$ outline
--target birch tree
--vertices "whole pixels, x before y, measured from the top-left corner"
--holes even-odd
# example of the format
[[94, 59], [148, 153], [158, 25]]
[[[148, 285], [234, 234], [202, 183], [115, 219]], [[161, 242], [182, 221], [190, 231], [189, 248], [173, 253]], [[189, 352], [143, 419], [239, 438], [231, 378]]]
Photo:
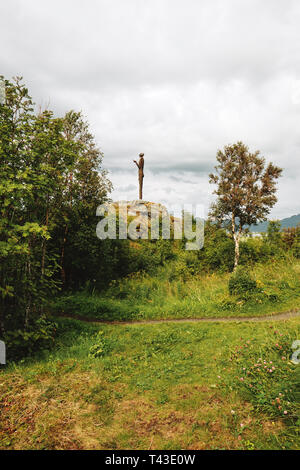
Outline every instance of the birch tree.
[[246, 145], [241, 142], [237, 142], [236, 144], [225, 146], [222, 152], [220, 149], [217, 153], [217, 164], [215, 167], [215, 172], [209, 175], [209, 182], [217, 186], [213, 193], [217, 195], [217, 200], [211, 205], [210, 216], [212, 219], [221, 223], [228, 221], [235, 244], [235, 250], [234, 271], [239, 264], [239, 250], [240, 240], [245, 226], [255, 224], [266, 220], [271, 209], [277, 201], [276, 193], [277, 187], [276, 183], [283, 170], [272, 163], [266, 164], [265, 158], [260, 156], [259, 150], [251, 153]]

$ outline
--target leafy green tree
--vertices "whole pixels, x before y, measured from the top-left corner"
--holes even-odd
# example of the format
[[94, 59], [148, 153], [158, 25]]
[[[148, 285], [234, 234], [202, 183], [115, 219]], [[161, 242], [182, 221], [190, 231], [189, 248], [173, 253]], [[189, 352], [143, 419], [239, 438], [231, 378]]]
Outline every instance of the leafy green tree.
[[89, 129], [89, 125], [83, 118], [81, 113], [70, 111], [65, 116], [63, 120], [63, 133], [66, 141], [74, 143], [76, 150], [76, 158], [73, 165], [65, 172], [60, 190], [56, 195], [57, 206], [60, 212], [59, 222], [56, 228], [56, 240], [60, 248], [61, 279], [63, 288], [66, 284], [66, 262], [69, 267], [69, 274], [72, 267], [74, 257], [80, 253], [80, 245], [85, 256], [86, 267], [94, 261], [90, 258], [95, 255], [95, 250], [97, 245], [97, 252], [101, 252], [101, 242], [96, 238], [95, 231], [97, 220], [95, 214], [98, 205], [108, 200], [108, 195], [113, 187], [107, 176], [107, 172], [101, 168], [103, 158], [103, 154], [97, 146]]
[[271, 220], [268, 225], [267, 232], [267, 240], [268, 242], [279, 246], [281, 241], [281, 222], [278, 220]]
[[[70, 230], [78, 234], [83, 246], [86, 242], [84, 235], [93, 233], [94, 243], [99, 242], [95, 234], [97, 205], [106, 200], [111, 184], [101, 166], [103, 155], [96, 146], [86, 123], [80, 113], [70, 112], [63, 118], [56, 118], [51, 111], [35, 113], [33, 102], [21, 78], [16, 78], [13, 82], [5, 80], [5, 102], [0, 105], [0, 278], [0, 332], [2, 336], [7, 329], [19, 328], [32, 329], [32, 324], [43, 312], [43, 306], [53, 292], [56, 292], [60, 284], [59, 271], [63, 280], [65, 267], [64, 253], [66, 249], [77, 249], [70, 244], [67, 235]], [[83, 261], [88, 266], [90, 257]]]
[[33, 104], [26, 88], [22, 83], [20, 78], [16, 78], [15, 83], [4, 80], [5, 88], [5, 102], [0, 105], [0, 230], [0, 263], [1, 269], [0, 288], [1, 302], [0, 325], [2, 333], [4, 329], [4, 312], [9, 311], [9, 305], [13, 310], [18, 303], [23, 308], [25, 325], [27, 324], [32, 306], [32, 298], [35, 294], [35, 289], [33, 285], [33, 272], [32, 255], [33, 243], [37, 240], [42, 240], [48, 238], [47, 229], [43, 224], [39, 224], [29, 213], [33, 214], [33, 182], [36, 176], [35, 168], [27, 163], [32, 156], [32, 128], [34, 123]]
[[281, 224], [279, 220], [271, 220], [268, 225], [267, 231], [266, 235], [264, 239], [264, 242], [267, 246], [268, 251], [269, 249], [269, 255], [272, 256], [278, 256], [282, 251], [283, 245], [283, 241], [281, 231]]
[[241, 142], [237, 142], [236, 144], [225, 146], [223, 151], [219, 150], [217, 154], [217, 161], [218, 163], [215, 167], [216, 172], [209, 175], [210, 179], [210, 183], [217, 185], [217, 189], [213, 191], [217, 196], [217, 201], [211, 205], [210, 217], [221, 223], [230, 219], [231, 232], [235, 245], [234, 270], [238, 266], [239, 258], [239, 246], [242, 233], [245, 226], [248, 225], [256, 224], [266, 219], [271, 209], [277, 201], [276, 194], [276, 182], [282, 172], [282, 169], [270, 163], [266, 166], [264, 158], [259, 156], [260, 152], [250, 153], [248, 147]]
[[293, 246], [297, 236], [297, 229], [294, 227], [289, 227], [283, 229], [282, 239], [283, 243], [287, 249], [291, 249]]

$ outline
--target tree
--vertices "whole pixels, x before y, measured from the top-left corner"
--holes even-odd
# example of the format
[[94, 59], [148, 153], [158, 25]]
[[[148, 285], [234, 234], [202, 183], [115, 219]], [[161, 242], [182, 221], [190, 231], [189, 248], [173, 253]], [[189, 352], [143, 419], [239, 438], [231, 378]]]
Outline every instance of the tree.
[[296, 227], [289, 227], [283, 229], [282, 240], [287, 249], [291, 249], [293, 246], [295, 242], [297, 235], [297, 231]]
[[[82, 114], [74, 111], [69, 111], [65, 116], [63, 120], [63, 131], [66, 141], [71, 142], [76, 146], [76, 158], [73, 165], [64, 175], [63, 185], [60, 192], [57, 194], [61, 214], [60, 231], [57, 241], [60, 246], [61, 281], [64, 287], [66, 283], [66, 252], [70, 259], [74, 259], [74, 253], [70, 253], [71, 250], [78, 251], [71, 245], [68, 246], [68, 241], [75, 240], [77, 234], [77, 241], [82, 240], [82, 247], [86, 253], [87, 247], [83, 239], [83, 232], [86, 237], [88, 232], [92, 238], [94, 242], [99, 242], [95, 235], [96, 210], [97, 206], [108, 200], [108, 193], [111, 192], [112, 186], [107, 177], [107, 172], [101, 168], [103, 158], [103, 154], [97, 146], [94, 140], [94, 136], [90, 132], [88, 123], [84, 120]], [[87, 267], [90, 262], [86, 259]], [[72, 261], [69, 266], [73, 264]]]
[[234, 271], [238, 265], [239, 259], [239, 246], [242, 233], [246, 225], [256, 224], [265, 220], [271, 209], [277, 201], [276, 192], [276, 182], [282, 172], [282, 169], [270, 163], [266, 166], [265, 159], [259, 156], [261, 152], [250, 153], [248, 147], [241, 142], [237, 142], [236, 144], [225, 146], [223, 151], [219, 150], [216, 157], [218, 163], [215, 167], [216, 173], [209, 175], [209, 183], [218, 185], [213, 193], [217, 195], [217, 201], [212, 204], [209, 216], [221, 224], [230, 219], [231, 232], [235, 245]]
[[278, 248], [281, 246], [281, 222], [278, 220], [271, 220], [268, 225], [267, 232], [267, 241]]
[[[101, 167], [103, 155], [97, 147], [87, 125], [83, 120], [80, 113], [70, 112], [63, 118], [55, 117], [51, 111], [35, 113], [33, 102], [20, 77], [11, 81], [5, 80], [5, 102], [0, 104], [0, 336], [12, 330], [29, 330], [43, 312], [43, 306], [62, 283], [59, 278], [59, 271], [64, 274], [66, 250], [72, 268], [74, 256], [72, 249], [76, 250], [80, 240], [82, 246], [86, 245], [86, 233], [101, 256], [101, 247], [95, 233], [97, 206], [107, 199], [111, 186], [105, 172]], [[88, 266], [93, 253], [86, 253], [84, 263]], [[77, 243], [73, 244], [67, 239], [70, 232]]]
[[5, 100], [0, 106], [0, 260], [0, 334], [10, 327], [27, 328], [31, 320], [31, 316], [38, 317], [42, 312], [42, 306], [47, 296], [56, 288], [53, 276], [54, 271], [57, 267], [55, 251], [46, 254], [46, 244], [51, 236], [49, 217], [50, 207], [53, 213], [53, 195], [57, 191], [63, 174], [76, 158], [74, 145], [66, 141], [63, 134], [63, 119], [54, 117], [51, 112], [46, 111], [38, 115], [34, 114], [34, 105], [21, 78], [16, 77], [13, 82], [5, 80]]

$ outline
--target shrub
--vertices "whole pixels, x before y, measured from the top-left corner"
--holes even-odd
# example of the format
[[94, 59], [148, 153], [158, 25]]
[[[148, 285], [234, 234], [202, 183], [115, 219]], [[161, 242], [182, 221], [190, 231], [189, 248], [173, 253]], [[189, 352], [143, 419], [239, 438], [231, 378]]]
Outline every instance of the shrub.
[[44, 315], [37, 320], [29, 325], [29, 327], [25, 330], [20, 329], [6, 332], [4, 337], [7, 347], [7, 356], [9, 360], [17, 360], [34, 354], [43, 349], [48, 349], [53, 345], [55, 332], [57, 328], [57, 324], [46, 319]]
[[258, 291], [256, 280], [252, 279], [248, 271], [241, 267], [239, 267], [232, 275], [229, 280], [228, 286], [230, 295], [235, 295], [242, 298], [250, 294], [250, 295]]

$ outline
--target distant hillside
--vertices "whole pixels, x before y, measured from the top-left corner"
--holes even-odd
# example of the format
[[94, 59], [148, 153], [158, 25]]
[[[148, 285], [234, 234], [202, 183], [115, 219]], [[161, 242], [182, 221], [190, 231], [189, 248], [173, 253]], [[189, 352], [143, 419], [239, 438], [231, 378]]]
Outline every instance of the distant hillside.
[[[300, 225], [300, 214], [299, 214], [280, 220], [281, 224], [281, 228], [296, 227], [299, 223]], [[265, 221], [257, 225], [251, 225], [249, 229], [252, 232], [266, 232], [267, 230], [269, 221]]]

